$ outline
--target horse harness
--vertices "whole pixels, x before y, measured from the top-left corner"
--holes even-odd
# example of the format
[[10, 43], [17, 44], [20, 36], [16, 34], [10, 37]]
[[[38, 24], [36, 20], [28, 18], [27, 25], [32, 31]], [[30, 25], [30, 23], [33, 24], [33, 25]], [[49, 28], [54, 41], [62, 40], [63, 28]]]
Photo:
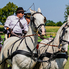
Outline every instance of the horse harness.
[[[47, 52], [43, 53], [38, 57], [38, 53], [33, 53], [33, 52], [29, 47], [26, 42], [26, 39], [25, 41], [27, 49], [31, 52], [29, 52], [22, 50], [17, 50], [10, 55], [9, 58], [12, 59], [15, 55], [20, 54], [24, 55], [33, 59], [34, 61], [39, 62], [50, 62], [50, 61], [55, 59], [58, 58], [64, 58], [68, 59], [68, 55], [67, 57], [68, 53], [66, 51], [65, 53], [67, 54], [60, 54], [60, 51], [54, 52], [56, 53], [51, 53]], [[48, 57], [50, 59], [46, 61], [41, 60], [45, 57]], [[45, 45], [49, 45], [54, 39], [47, 44]], [[37, 48], [35, 47], [33, 50], [35, 50]], [[29, 37], [31, 36], [27, 36], [25, 37]], [[56, 47], [58, 46], [53, 45]], [[32, 34], [32, 36], [33, 36], [33, 35]], [[25, 38], [24, 37], [24, 39], [25, 39]], [[33, 41], [32, 40], [32, 42], [33, 42]], [[41, 44], [42, 44], [42, 43], [41, 42]], [[35, 59], [36, 58], [38, 59]]]
[[[15, 55], [20, 54], [24, 55], [31, 58], [32, 59], [37, 62], [50, 62], [50, 61], [55, 59], [58, 58], [64, 58], [68, 59], [68, 55], [67, 57], [68, 53], [66, 51], [65, 53], [67, 54], [60, 54], [60, 51], [54, 52], [56, 53], [51, 53], [47, 52], [43, 53], [38, 57], [38, 53], [33, 53], [33, 52], [29, 47], [26, 42], [26, 39], [25, 41], [27, 49], [31, 52], [29, 52], [22, 50], [17, 50], [7, 57], [10, 59], [12, 59]], [[41, 60], [45, 57], [49, 58], [49, 60], [45, 61]], [[53, 40], [49, 42], [48, 45], [53, 41]], [[33, 50], [35, 50], [37, 48], [35, 47]], [[36, 60], [36, 58], [37, 58], [37, 59]]]
[[63, 37], [65, 33], [66, 31], [67, 33], [66, 28], [67, 27], [69, 27], [69, 25], [67, 25], [67, 22], [63, 28], [62, 27], [63, 32], [61, 37], [60, 38], [60, 45], [62, 41], [68, 43], [69, 46], [69, 41], [63, 40]]
[[[37, 13], [33, 13], [30, 18], [30, 20], [31, 26], [33, 24], [36, 30], [43, 25], [44, 27], [45, 25], [46, 24], [41, 24], [37, 27], [35, 23], [33, 22], [37, 19], [33, 16], [36, 14], [41, 14], [42, 16], [42, 13], [40, 12], [35, 12]], [[45, 20], [45, 17], [44, 18]]]
[[[61, 50], [62, 51], [58, 51], [54, 53], [55, 52], [51, 53], [47, 52], [47, 50], [44, 52], [46, 53], [42, 53], [39, 58], [42, 59], [45, 57], [48, 57], [50, 59], [46, 61], [43, 62], [49, 62], [54, 59], [59, 58], [63, 58], [68, 59], [68, 52], [64, 51], [63, 47]], [[61, 42], [62, 44], [62, 41], [68, 43], [69, 46], [69, 41], [63, 40], [63, 37], [65, 33], [66, 28], [64, 27], [69, 27], [69, 25], [67, 25], [67, 22], [63, 28], [62, 27], [63, 32], [61, 37], [60, 38], [59, 42], [60, 42], [59, 46], [54, 45], [50, 45], [50, 44], [53, 40], [46, 44], [44, 45], [52, 46], [60, 48], [60, 46], [62, 46]], [[65, 54], [61, 54], [60, 52], [65, 52]], [[41, 43], [39, 44], [43, 44], [45, 43]]]
[[[31, 58], [32, 59], [37, 62], [50, 62], [50, 61], [55, 59], [58, 58], [64, 58], [68, 59], [67, 52], [65, 53], [67, 54], [60, 54], [59, 55], [60, 51], [53, 53], [46, 52], [41, 54], [39, 58], [38, 57], [38, 53], [33, 53], [33, 51], [31, 51], [31, 50], [28, 46], [27, 44], [27, 47], [30, 52], [29, 52], [22, 50], [17, 50], [10, 55], [7, 57], [9, 58], [7, 58], [3, 61], [0, 63], [0, 65], [8, 59], [11, 59], [11, 61], [13, 57], [18, 54], [24, 55]], [[45, 61], [41, 60], [45, 57], [51, 58], [49, 60]], [[25, 38], [20, 38], [20, 39], [16, 41], [13, 45], [18, 41], [22, 39], [23, 40]], [[29, 35], [25, 37], [33, 36], [34, 35]], [[34, 51], [36, 48], [35, 46]], [[52, 41], [51, 40], [51, 42], [52, 42]], [[21, 42], [20, 41], [20, 43], [21, 43]], [[49, 44], [48, 43], [48, 45], [49, 45]], [[13, 49], [13, 48], [12, 47], [12, 49]], [[8, 49], [8, 51], [9, 51], [9, 50]], [[12, 51], [12, 50], [11, 49], [11, 51]], [[9, 52], [8, 53], [9, 55]], [[35, 59], [36, 58], [38, 59]]]
[[[35, 61], [40, 62], [49, 62], [54, 59], [59, 58], [64, 58], [68, 59], [68, 58], [67, 54], [59, 54], [60, 51], [54, 52], [56, 53], [52, 53], [46, 52], [41, 54], [39, 58], [38, 56], [38, 53], [33, 53], [33, 51], [31, 51], [31, 50], [27, 44], [26, 45], [26, 46], [30, 52], [29, 52], [22, 50], [17, 50], [18, 48], [18, 46], [15, 52], [12, 53], [10, 53], [12, 54], [7, 57], [9, 58], [7, 58], [3, 61], [0, 63], [0, 65], [5, 61], [8, 59], [12, 59], [15, 55], [20, 54], [24, 55], [31, 58]], [[21, 43], [24, 38], [25, 40], [25, 36], [24, 37], [19, 39], [16, 41], [15, 42], [15, 43], [13, 43], [13, 45], [11, 51], [12, 52], [14, 45], [17, 41], [18, 42], [20, 40], [22, 41], [19, 43]], [[45, 61], [41, 60], [45, 57], [51, 58], [49, 60]], [[34, 35], [30, 35], [26, 36], [27, 37], [33, 36], [36, 35], [35, 33]], [[33, 50], [35, 50], [37, 48], [35, 47]], [[8, 49], [8, 53], [9, 55], [9, 51]], [[38, 29], [40, 25], [41, 26], [40, 24], [38, 27]], [[26, 44], [26, 39], [25, 42]], [[36, 13], [38, 13], [37, 11]], [[40, 14], [41, 14], [41, 13], [40, 12]], [[33, 15], [34, 15], [34, 14], [33, 13]], [[43, 25], [43, 24], [42, 23], [42, 25]], [[51, 42], [52, 42], [52, 41], [51, 40]], [[49, 45], [49, 44], [48, 43], [48, 45]], [[36, 58], [37, 58], [37, 59], [36, 60]], [[20, 45], [20, 44], [19, 44], [19, 45]]]

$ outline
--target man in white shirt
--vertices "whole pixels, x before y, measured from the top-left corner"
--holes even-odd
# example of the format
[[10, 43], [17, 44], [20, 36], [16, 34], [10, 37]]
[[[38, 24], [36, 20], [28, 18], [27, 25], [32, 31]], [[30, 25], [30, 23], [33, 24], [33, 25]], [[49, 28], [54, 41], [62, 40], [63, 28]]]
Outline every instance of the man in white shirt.
[[15, 36], [19, 35], [22, 36], [23, 33], [27, 33], [28, 29], [27, 22], [23, 16], [24, 16], [24, 12], [25, 12], [23, 8], [22, 7], [18, 7], [20, 8], [17, 8], [16, 13], [16, 15], [14, 15], [8, 16], [8, 17], [5, 23], [4, 28], [8, 30], [10, 30], [12, 36], [13, 34], [14, 36], [17, 35]]

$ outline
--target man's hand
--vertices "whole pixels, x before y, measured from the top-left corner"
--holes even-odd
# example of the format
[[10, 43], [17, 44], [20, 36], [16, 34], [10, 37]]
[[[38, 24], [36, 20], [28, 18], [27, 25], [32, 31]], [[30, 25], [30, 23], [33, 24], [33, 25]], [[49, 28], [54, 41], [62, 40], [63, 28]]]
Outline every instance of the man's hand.
[[5, 28], [8, 30], [9, 30], [9, 27]]
[[26, 35], [27, 31], [24, 31], [24, 35]]
[[5, 29], [10, 31], [9, 32], [13, 31], [12, 30], [12, 29], [8, 27]]

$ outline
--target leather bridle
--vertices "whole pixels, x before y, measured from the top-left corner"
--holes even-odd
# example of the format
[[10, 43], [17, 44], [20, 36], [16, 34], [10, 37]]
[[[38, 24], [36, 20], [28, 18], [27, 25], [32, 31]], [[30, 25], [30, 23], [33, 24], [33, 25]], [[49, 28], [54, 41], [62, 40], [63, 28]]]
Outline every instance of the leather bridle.
[[30, 18], [31, 25], [32, 24], [33, 24], [36, 30], [43, 25], [44, 27], [45, 25], [46, 24], [41, 24], [37, 27], [34, 21], [35, 20], [37, 19], [33, 16], [36, 14], [41, 14], [42, 16], [42, 13], [40, 12], [35, 12], [37, 13], [33, 13]]
[[[63, 35], [64, 36], [66, 30], [69, 26], [68, 24], [67, 26], [67, 22], [64, 27], [62, 29], [63, 31], [59, 41], [60, 41], [60, 43], [61, 45], [62, 41], [68, 43], [69, 46], [69, 41], [63, 39]], [[65, 28], [66, 26], [67, 28]], [[60, 45], [58, 46], [60, 47]]]

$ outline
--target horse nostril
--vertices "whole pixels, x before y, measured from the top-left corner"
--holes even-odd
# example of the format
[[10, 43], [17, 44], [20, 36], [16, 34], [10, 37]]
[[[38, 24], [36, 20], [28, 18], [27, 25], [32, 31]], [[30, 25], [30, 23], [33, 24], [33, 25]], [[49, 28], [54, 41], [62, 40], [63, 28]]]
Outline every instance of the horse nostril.
[[41, 35], [41, 32], [37, 31], [39, 32], [37, 33]]

